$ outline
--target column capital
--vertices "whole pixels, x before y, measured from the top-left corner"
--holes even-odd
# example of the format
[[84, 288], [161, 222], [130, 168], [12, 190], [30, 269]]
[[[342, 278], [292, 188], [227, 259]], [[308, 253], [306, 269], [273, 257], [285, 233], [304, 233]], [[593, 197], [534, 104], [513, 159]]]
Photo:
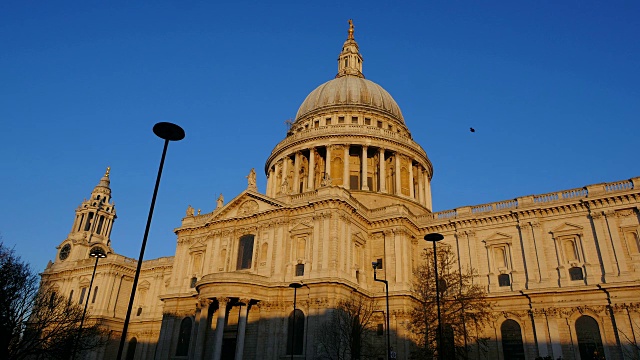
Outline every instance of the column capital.
[[240, 298], [239, 300], [238, 298], [238, 303], [240, 303], [246, 306], [248, 306], [250, 303], [252, 299], [248, 298]]
[[230, 303], [231, 299], [227, 297], [218, 297], [216, 298], [218, 301], [220, 309], [221, 308], [226, 307], [226, 305]]
[[204, 309], [209, 307], [209, 306], [213, 301], [214, 300], [207, 298], [203, 297], [199, 297], [198, 296], [196, 305], [197, 309]]

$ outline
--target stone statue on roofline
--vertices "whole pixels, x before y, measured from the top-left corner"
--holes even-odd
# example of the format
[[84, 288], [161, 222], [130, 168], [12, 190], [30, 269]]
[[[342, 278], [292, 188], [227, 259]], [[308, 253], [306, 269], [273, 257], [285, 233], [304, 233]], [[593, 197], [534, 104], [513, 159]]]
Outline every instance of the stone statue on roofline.
[[224, 198], [222, 193], [221, 193], [217, 200], [216, 205], [216, 209], [221, 208], [224, 204]]
[[195, 211], [193, 207], [190, 205], [188, 205], [188, 207], [186, 211], [186, 215], [189, 216], [194, 216]]
[[246, 189], [257, 191], [256, 178], [256, 173], [254, 168], [252, 168], [248, 176], [247, 175], [248, 183], [248, 188]]

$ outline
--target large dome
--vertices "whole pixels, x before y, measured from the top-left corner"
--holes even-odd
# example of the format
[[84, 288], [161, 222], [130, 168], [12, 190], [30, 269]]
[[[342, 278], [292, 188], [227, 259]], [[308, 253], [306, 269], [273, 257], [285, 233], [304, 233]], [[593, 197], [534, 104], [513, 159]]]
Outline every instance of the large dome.
[[404, 125], [404, 120], [400, 108], [390, 94], [379, 85], [362, 77], [347, 75], [338, 77], [319, 86], [308, 95], [299, 108], [296, 117], [296, 121], [314, 112], [327, 110], [336, 106], [361, 106], [380, 111], [394, 118]]

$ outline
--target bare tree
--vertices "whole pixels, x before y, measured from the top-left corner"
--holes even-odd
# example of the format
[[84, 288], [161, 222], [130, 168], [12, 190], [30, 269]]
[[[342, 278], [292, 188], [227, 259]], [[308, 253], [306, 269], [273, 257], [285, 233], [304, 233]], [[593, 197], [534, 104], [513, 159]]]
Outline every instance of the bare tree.
[[16, 360], [28, 358], [61, 359], [69, 359], [75, 342], [77, 341], [77, 353], [102, 346], [102, 334], [98, 322], [87, 320], [82, 332], [78, 332], [83, 310], [82, 306], [76, 304], [46, 288], [39, 288], [37, 274], [11, 250], [0, 243], [0, 358]]
[[316, 353], [318, 359], [335, 360], [377, 359], [385, 354], [384, 346], [381, 346], [379, 341], [375, 341], [376, 333], [374, 327], [374, 320], [379, 312], [376, 302], [372, 299], [359, 294], [353, 294], [350, 298], [339, 301], [335, 309], [331, 309], [330, 319], [321, 325], [316, 336]]
[[[444, 352], [437, 359], [446, 359], [465, 358], [472, 343], [481, 343], [485, 340], [480, 338], [476, 329], [480, 328], [488, 322], [491, 314], [492, 304], [487, 301], [485, 288], [472, 282], [477, 275], [474, 269], [460, 270], [454, 253], [448, 247], [440, 247], [437, 252], [438, 274], [440, 297], [440, 304], [443, 335], [442, 343]], [[432, 358], [437, 353], [438, 333], [437, 328], [438, 324], [433, 250], [427, 249], [422, 253], [423, 261], [414, 271], [413, 294], [417, 301], [411, 312], [410, 320], [407, 326], [408, 330], [413, 334], [417, 346], [411, 358], [420, 359]]]

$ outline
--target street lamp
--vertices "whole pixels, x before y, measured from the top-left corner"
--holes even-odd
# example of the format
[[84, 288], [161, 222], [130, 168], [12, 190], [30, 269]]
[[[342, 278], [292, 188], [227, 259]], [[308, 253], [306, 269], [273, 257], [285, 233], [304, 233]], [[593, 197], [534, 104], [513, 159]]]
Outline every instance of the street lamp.
[[388, 281], [386, 280], [377, 279], [376, 269], [382, 265], [377, 262], [372, 262], [374, 273], [374, 281], [381, 282], [385, 283], [386, 293], [386, 316], [387, 338], [387, 359], [391, 359], [391, 349], [390, 338], [389, 305], [389, 292]]
[[293, 306], [294, 308], [293, 313], [292, 324], [291, 345], [292, 343], [291, 352], [291, 359], [293, 360], [294, 356], [295, 348], [295, 336], [296, 314], [296, 303], [297, 289], [302, 287], [303, 285], [299, 283], [292, 283], [288, 286], [294, 289], [294, 301]]
[[86, 313], [88, 305], [92, 287], [99, 259], [102, 258], [106, 258], [107, 256], [104, 250], [101, 247], [97, 246], [91, 249], [89, 255], [90, 257], [94, 257], [96, 259], [95, 262], [92, 275], [85, 302], [84, 307], [83, 313], [81, 318], [81, 322], [78, 330], [78, 334], [75, 343], [71, 358], [74, 359], [77, 348], [79, 343], [81, 339], [81, 334]]
[[160, 181], [169, 141], [177, 141], [182, 140], [185, 136], [185, 132], [180, 126], [166, 122], [161, 122], [154, 125], [153, 130], [155, 135], [165, 140], [157, 177], [153, 194], [147, 221], [137, 265], [127, 312], [118, 350], [117, 359], [121, 359], [127, 334], [128, 324], [130, 319], [138, 281], [149, 231]]
[[433, 243], [434, 259], [434, 269], [435, 275], [436, 295], [437, 313], [438, 323], [438, 338], [437, 342], [438, 354], [438, 358], [439, 360], [443, 359], [442, 353], [442, 347], [443, 339], [441, 319], [440, 301], [439, 294], [440, 290], [439, 290], [438, 267], [437, 260], [436, 243], [444, 239], [444, 235], [437, 233], [430, 233], [426, 235], [425, 234], [424, 239]]

